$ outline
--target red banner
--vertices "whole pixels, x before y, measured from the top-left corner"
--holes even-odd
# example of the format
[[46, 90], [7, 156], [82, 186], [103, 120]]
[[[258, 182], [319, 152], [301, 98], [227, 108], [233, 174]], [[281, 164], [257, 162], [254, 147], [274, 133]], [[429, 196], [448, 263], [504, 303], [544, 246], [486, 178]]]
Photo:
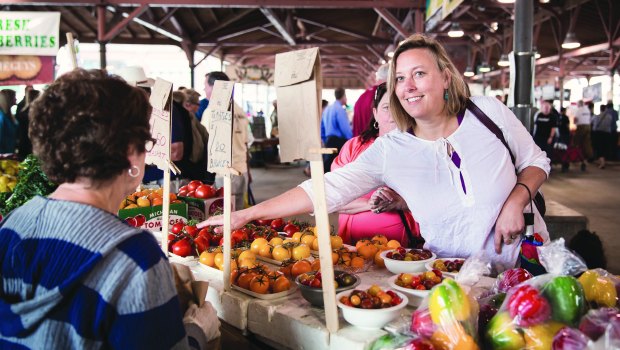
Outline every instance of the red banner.
[[43, 84], [51, 83], [54, 79], [55, 57], [51, 56], [0, 56], [0, 86], [12, 85]]

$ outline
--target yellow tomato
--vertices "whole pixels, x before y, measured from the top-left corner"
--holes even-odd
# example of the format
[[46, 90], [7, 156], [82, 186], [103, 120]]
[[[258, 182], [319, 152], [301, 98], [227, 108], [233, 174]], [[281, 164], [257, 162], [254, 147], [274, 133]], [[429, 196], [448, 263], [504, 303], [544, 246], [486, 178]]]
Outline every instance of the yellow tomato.
[[315, 235], [308, 234], [304, 234], [301, 239], [301, 243], [305, 244], [309, 246], [313, 246], [312, 245], [316, 239], [317, 238], [313, 236]]
[[277, 245], [279, 246], [274, 247], [272, 251], [272, 256], [274, 260], [279, 261], [283, 261], [289, 259], [290, 259], [291, 256], [289, 250], [285, 248], [281, 245]]
[[339, 236], [330, 236], [330, 241], [332, 249], [338, 249], [342, 247], [343, 247], [343, 241], [341, 237]]
[[312, 250], [317, 251], [319, 250], [319, 242], [318, 238], [315, 238], [311, 245]]
[[255, 239], [252, 243], [250, 248], [251, 252], [255, 254], [255, 255], [259, 254], [260, 250], [264, 245], [268, 244], [268, 241], [264, 238], [260, 237], [260, 238]]
[[216, 254], [215, 252], [209, 252], [206, 250], [200, 254], [199, 260], [200, 262], [201, 263], [210, 267], [214, 267], [215, 265], [214, 259]]
[[248, 250], [245, 250], [238, 255], [237, 259], [238, 261], [247, 260], [251, 260], [253, 263], [256, 259], [256, 257], [255, 255], [252, 251]]
[[311, 254], [310, 252], [310, 248], [305, 244], [300, 244], [292, 249], [292, 258], [297, 261], [304, 259], [309, 258]]
[[283, 239], [280, 237], [273, 237], [269, 242], [270, 245], [274, 247], [279, 245], [283, 244]]
[[273, 246], [270, 244], [265, 244], [267, 245], [263, 245], [259, 251], [259, 255], [262, 257], [267, 258], [272, 258], [272, 254]]
[[303, 233], [301, 232], [296, 232], [291, 236], [293, 237], [291, 237], [294, 242], [298, 242], [298, 244], [301, 240]]

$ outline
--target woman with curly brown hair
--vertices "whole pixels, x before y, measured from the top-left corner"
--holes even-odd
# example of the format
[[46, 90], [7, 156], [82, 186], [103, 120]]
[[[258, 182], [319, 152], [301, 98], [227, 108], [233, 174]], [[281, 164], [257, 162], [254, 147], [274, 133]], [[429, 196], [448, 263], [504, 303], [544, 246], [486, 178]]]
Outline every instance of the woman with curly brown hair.
[[39, 158], [46, 175], [60, 186], [48, 198], [36, 197], [8, 215], [0, 225], [0, 320], [0, 345], [33, 348], [139, 348], [162, 349], [187, 346], [182, 317], [169, 263], [152, 235], [145, 231], [130, 226], [115, 216], [119, 203], [140, 184], [144, 171], [146, 144], [152, 142], [149, 123], [150, 105], [144, 92], [100, 70], [76, 70], [62, 76], [49, 87], [31, 106], [29, 132], [34, 152]]

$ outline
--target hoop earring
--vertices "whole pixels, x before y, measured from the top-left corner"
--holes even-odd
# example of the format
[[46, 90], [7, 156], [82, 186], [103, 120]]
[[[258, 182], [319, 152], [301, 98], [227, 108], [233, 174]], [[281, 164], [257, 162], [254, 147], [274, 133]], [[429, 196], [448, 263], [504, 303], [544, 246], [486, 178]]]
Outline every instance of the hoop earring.
[[130, 177], [135, 178], [139, 176], [140, 174], [140, 170], [137, 166], [133, 165], [132, 165], [130, 169], [128, 169], [128, 173]]
[[447, 101], [449, 100], [449, 96], [448, 89], [445, 89], [444, 92], [444, 100]]
[[375, 121], [375, 123], [373, 125], [374, 128], [378, 130], [379, 129], [379, 125], [377, 121]]

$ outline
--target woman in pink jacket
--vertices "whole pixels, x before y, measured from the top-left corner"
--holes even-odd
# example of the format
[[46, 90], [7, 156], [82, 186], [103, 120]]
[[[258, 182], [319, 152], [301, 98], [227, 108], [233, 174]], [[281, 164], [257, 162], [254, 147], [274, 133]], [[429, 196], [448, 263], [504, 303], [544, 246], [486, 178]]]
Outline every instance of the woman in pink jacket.
[[[384, 235], [390, 240], [397, 240], [404, 246], [421, 243], [419, 228], [414, 220], [403, 199], [388, 187], [381, 187], [351, 202], [339, 211], [339, 228], [338, 233], [345, 243], [354, 244], [359, 240], [365, 238], [369, 239], [378, 234]], [[345, 143], [336, 159], [332, 162], [331, 171], [337, 169], [353, 161], [363, 152], [374, 143], [375, 139], [395, 129], [396, 125], [389, 111], [389, 97], [386, 93], [386, 83], [377, 86], [373, 102], [373, 115], [367, 128], [358, 136], [351, 139]], [[371, 204], [380, 197], [391, 201], [391, 205], [382, 212], [371, 211]], [[415, 242], [410, 242], [409, 230]]]

